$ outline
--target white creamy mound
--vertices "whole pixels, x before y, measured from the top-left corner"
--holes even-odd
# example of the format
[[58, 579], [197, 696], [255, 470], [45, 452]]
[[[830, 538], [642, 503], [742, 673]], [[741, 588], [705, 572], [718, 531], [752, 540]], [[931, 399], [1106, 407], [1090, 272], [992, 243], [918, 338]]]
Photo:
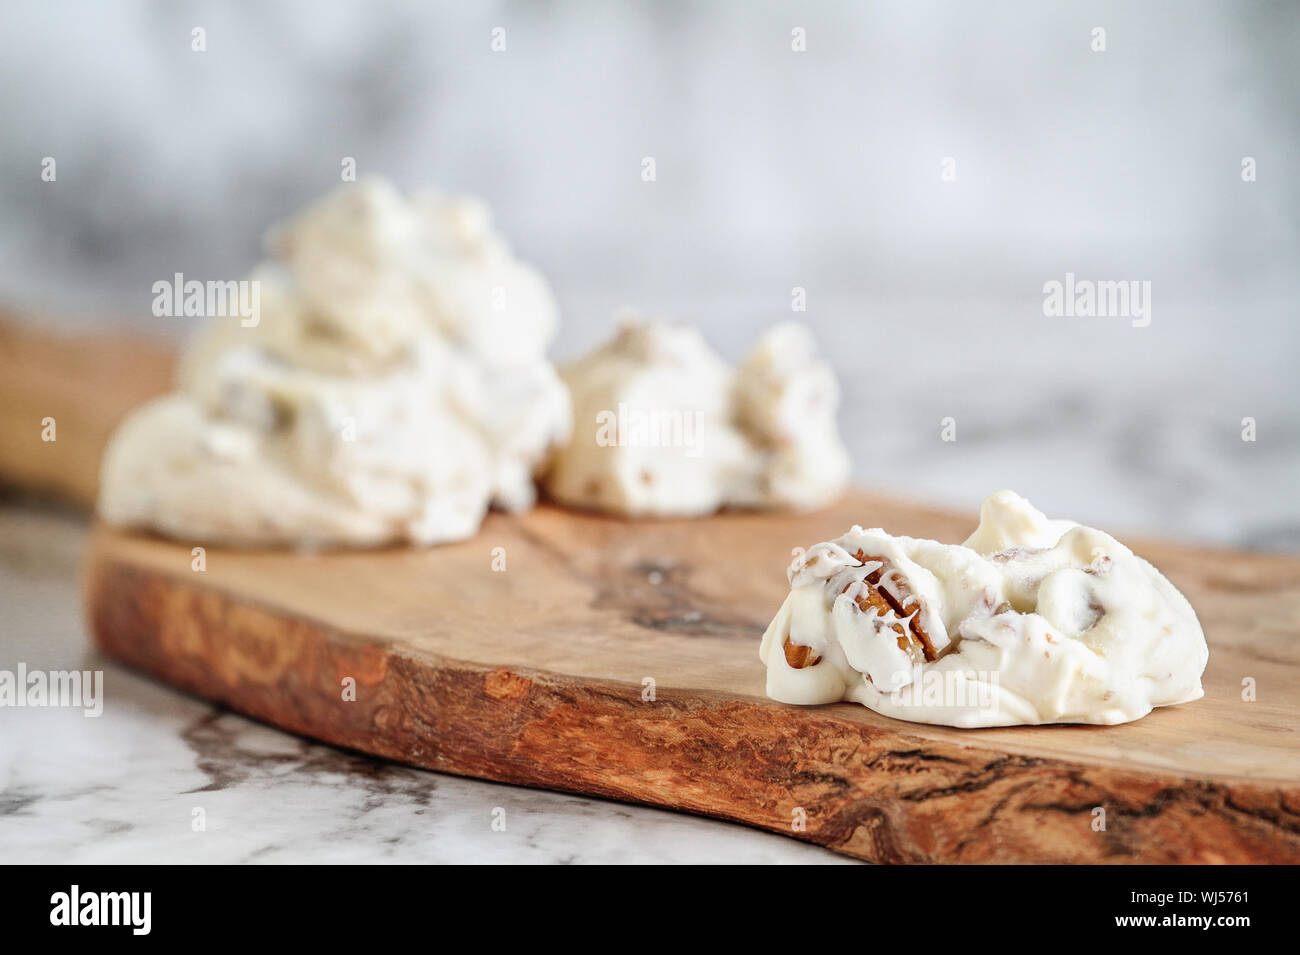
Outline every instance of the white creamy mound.
[[983, 501], [979, 527], [962, 546], [892, 535], [855, 526], [840, 539], [815, 545], [789, 566], [791, 592], [764, 635], [759, 654], [767, 667], [767, 694], [782, 702], [807, 705], [852, 699], [881, 714], [909, 721], [966, 727], [1054, 723], [1116, 724], [1141, 718], [1155, 707], [1198, 700], [1208, 651], [1200, 624], [1188, 601], [1153, 567], [1106, 533], [1065, 521], [1051, 521], [1016, 494], [1002, 490]]
[[842, 491], [851, 465], [834, 423], [840, 393], [832, 370], [818, 355], [809, 330], [795, 323], [780, 324], [765, 333], [736, 370], [726, 365], [693, 327], [631, 318], [624, 321], [613, 339], [560, 372], [571, 394], [575, 426], [570, 441], [557, 450], [542, 480], [546, 491], [558, 501], [571, 506], [633, 516], [702, 516], [724, 507], [817, 507]]
[[476, 531], [489, 505], [524, 510], [534, 502], [533, 474], [552, 445], [567, 438], [570, 424], [568, 395], [545, 354], [558, 320], [550, 287], [536, 270], [518, 261], [491, 228], [486, 209], [473, 199], [418, 195], [408, 200], [382, 180], [345, 185], [267, 237], [272, 259], [252, 275], [260, 284], [260, 321], [250, 328], [236, 315], [214, 319], [200, 331], [182, 359], [177, 391], [135, 411], [113, 435], [102, 466], [99, 513], [111, 523], [148, 528], [186, 540], [240, 545], [309, 544], [366, 546], [406, 540], [425, 545], [468, 537]]

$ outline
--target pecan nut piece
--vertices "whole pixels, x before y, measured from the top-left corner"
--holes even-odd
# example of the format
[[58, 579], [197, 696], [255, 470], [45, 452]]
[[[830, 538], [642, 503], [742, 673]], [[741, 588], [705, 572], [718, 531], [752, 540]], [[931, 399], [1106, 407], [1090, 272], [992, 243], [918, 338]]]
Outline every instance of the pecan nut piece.
[[[854, 599], [859, 609], [865, 613], [873, 613], [878, 618], [892, 618], [884, 623], [896, 633], [898, 647], [915, 659], [932, 662], [938, 657], [933, 641], [920, 622], [922, 606], [910, 589], [904, 576], [890, 565], [889, 561], [882, 556], [868, 555], [860, 548], [853, 556], [866, 568], [870, 568], [863, 576], [861, 590]], [[846, 592], [852, 584], [844, 586]]]
[[793, 669], [800, 669], [815, 666], [821, 661], [821, 657], [814, 652], [811, 647], [793, 643], [787, 634], [783, 646], [783, 651], [788, 665]]

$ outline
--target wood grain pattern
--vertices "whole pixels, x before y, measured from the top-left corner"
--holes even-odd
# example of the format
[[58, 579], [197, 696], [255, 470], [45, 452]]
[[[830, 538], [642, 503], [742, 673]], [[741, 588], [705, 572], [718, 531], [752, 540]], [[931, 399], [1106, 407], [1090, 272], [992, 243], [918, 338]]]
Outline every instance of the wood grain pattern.
[[[0, 313], [0, 483], [91, 509], [96, 499], [100, 456], [114, 427], [130, 409], [170, 388], [175, 360], [173, 347], [154, 338], [119, 333], [52, 331], [33, 318], [19, 322]], [[49, 416], [56, 420], [56, 441], [42, 440], [42, 421]]]
[[[87, 560], [87, 612], [101, 648], [119, 659], [261, 720], [317, 739], [436, 770], [663, 806], [747, 823], [879, 862], [1300, 862], [1300, 639], [1300, 560], [1151, 544], [1136, 547], [1187, 593], [1202, 617], [1212, 649], [1204, 699], [1122, 727], [1052, 727], [966, 731], [897, 722], [850, 704], [798, 709], [765, 699], [758, 638], [787, 590], [783, 572], [791, 548], [835, 536], [855, 522], [948, 541], [961, 540], [974, 520], [854, 494], [832, 509], [806, 516], [730, 514], [699, 522], [625, 522], [542, 507], [520, 518], [493, 514], [473, 541], [424, 551], [404, 549], [319, 555], [208, 550], [206, 572], [193, 572], [189, 546], [97, 527]], [[1242, 701], [1244, 678], [1256, 680], [1258, 701]], [[341, 682], [356, 680], [357, 701], [342, 701]], [[506, 571], [492, 570], [493, 548], [504, 548]], [[643, 699], [644, 678], [655, 680], [655, 699]], [[1093, 830], [1097, 807], [1105, 810], [1105, 831]], [[791, 825], [800, 809], [807, 817], [802, 832]]]

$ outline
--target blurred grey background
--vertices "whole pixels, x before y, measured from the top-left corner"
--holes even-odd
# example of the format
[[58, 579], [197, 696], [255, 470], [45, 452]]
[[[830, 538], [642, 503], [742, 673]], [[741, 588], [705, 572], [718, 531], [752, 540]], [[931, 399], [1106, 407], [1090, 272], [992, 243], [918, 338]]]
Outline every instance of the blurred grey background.
[[[1300, 239], [1300, 4], [1276, 2], [1033, 3], [334, 3], [4, 2], [0, 18], [0, 300], [49, 322], [122, 322], [179, 337], [187, 320], [151, 317], [152, 283], [179, 271], [196, 278], [238, 278], [257, 260], [262, 229], [338, 184], [341, 158], [410, 187], [481, 194], [519, 253], [549, 274], [560, 300], [564, 325], [553, 355], [564, 360], [606, 335], [615, 308], [631, 305], [699, 323], [722, 353], [735, 358], [762, 327], [791, 316], [791, 289], [806, 288], [805, 313], [839, 372], [845, 397], [841, 420], [864, 486], [969, 509], [988, 491], [1013, 486], [1050, 513], [1095, 522], [1112, 530], [1300, 552]], [[1135, 329], [1127, 319], [1045, 317], [1042, 286], [1070, 272], [1083, 279], [1151, 281], [1151, 326]], [[941, 441], [941, 418], [956, 418], [956, 442]], [[45, 156], [57, 160], [56, 182], [39, 177]], [[1258, 441], [1241, 440], [1244, 417], [1257, 421]], [[642, 158], [655, 158], [657, 181], [642, 181]], [[206, 31], [206, 53], [191, 50], [193, 28]], [[1243, 158], [1255, 160], [1257, 180], [1242, 181]], [[955, 181], [941, 178], [945, 156], [955, 160]], [[492, 51], [493, 29], [504, 29], [505, 51]], [[1105, 29], [1105, 52], [1093, 51], [1095, 28]]]

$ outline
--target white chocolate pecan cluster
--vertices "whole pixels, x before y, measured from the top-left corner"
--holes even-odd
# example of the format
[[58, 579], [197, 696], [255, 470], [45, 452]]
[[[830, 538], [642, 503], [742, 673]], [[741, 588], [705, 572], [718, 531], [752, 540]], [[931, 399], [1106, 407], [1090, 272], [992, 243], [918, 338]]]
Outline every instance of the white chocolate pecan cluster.
[[99, 513], [110, 522], [153, 530], [185, 540], [236, 545], [371, 546], [395, 541], [428, 544], [467, 538], [476, 532], [489, 506], [526, 510], [535, 500], [534, 472], [569, 428], [569, 398], [545, 353], [558, 324], [555, 301], [541, 273], [516, 259], [492, 228], [485, 208], [474, 199], [402, 194], [381, 180], [344, 185], [268, 235], [272, 257], [251, 276], [260, 291], [260, 315], [215, 315], [195, 336], [182, 358], [176, 391], [137, 409], [114, 434], [102, 463]]
[[1140, 718], [1154, 707], [1190, 701], [1202, 695], [1200, 680], [1208, 655], [1201, 627], [1185, 598], [1151, 566], [1106, 533], [1062, 521], [1050, 521], [1012, 492], [1000, 492], [984, 501], [980, 527], [963, 546], [890, 535], [856, 526], [839, 540], [818, 544], [794, 560], [788, 573], [792, 590], [766, 632], [759, 654], [768, 667], [767, 694], [784, 702], [808, 704], [852, 700], [899, 719], [959, 726], [985, 726], [1057, 722], [1116, 723]]
[[574, 426], [571, 438], [557, 449], [543, 477], [543, 486], [553, 499], [568, 506], [632, 516], [704, 516], [723, 508], [814, 508], [841, 493], [849, 473], [849, 458], [836, 429], [839, 388], [830, 366], [819, 357], [810, 332], [801, 325], [786, 322], [767, 331], [736, 369], [715, 354], [698, 330], [685, 325], [627, 317], [611, 340], [560, 371], [572, 397]]

